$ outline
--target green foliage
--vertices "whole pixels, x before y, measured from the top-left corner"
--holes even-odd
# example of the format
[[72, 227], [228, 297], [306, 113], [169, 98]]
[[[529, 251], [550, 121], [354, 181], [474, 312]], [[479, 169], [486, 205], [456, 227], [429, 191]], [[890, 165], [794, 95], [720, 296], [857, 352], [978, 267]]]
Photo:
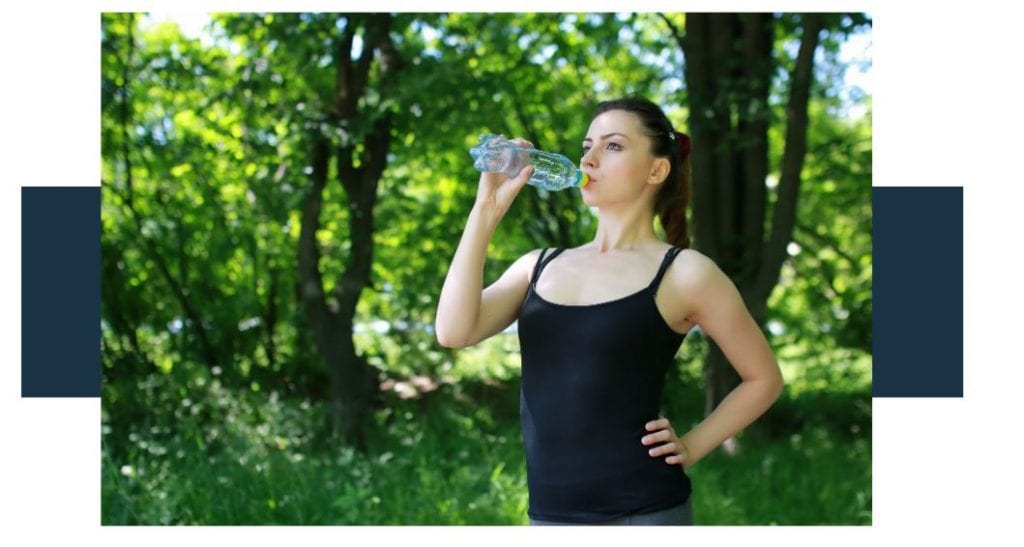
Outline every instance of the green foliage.
[[842, 121], [825, 116], [822, 105], [812, 103], [812, 117], [818, 121], [810, 126], [808, 138], [808, 160], [803, 172], [802, 191], [798, 206], [797, 224], [789, 259], [783, 267], [780, 283], [769, 301], [769, 320], [778, 320], [784, 332], [776, 339], [780, 347], [799, 345], [809, 350], [803, 355], [809, 358], [816, 353], [830, 353], [841, 346], [871, 353], [872, 282], [871, 230], [871, 115], [852, 121]]
[[521, 447], [512, 392], [481, 385], [477, 387], [445, 385], [427, 400], [392, 400], [375, 412], [370, 454], [359, 454], [348, 448], [335, 449], [322, 439], [324, 410], [319, 403], [281, 399], [277, 392], [228, 390], [215, 379], [183, 396], [166, 388], [167, 377], [153, 377], [138, 389], [163, 410], [125, 423], [104, 421], [103, 523], [148, 523], [233, 524], [242, 523], [323, 524], [480, 524], [522, 521], [526, 500]]
[[[367, 14], [218, 14], [201, 38], [184, 36], [174, 23], [149, 24], [145, 15], [110, 13], [101, 19], [103, 476], [103, 523], [502, 523], [525, 524], [526, 488], [518, 425], [518, 344], [513, 334], [499, 335], [465, 351], [438, 347], [431, 328], [440, 288], [475, 195], [477, 176], [465, 151], [484, 130], [526, 137], [541, 147], [576, 157], [591, 112], [600, 100], [638, 92], [664, 105], [674, 124], [685, 129], [688, 116], [681, 51], [657, 14], [395, 14], [390, 32], [403, 63], [401, 75], [385, 93], [374, 70], [368, 75], [367, 116], [345, 126], [329, 126], [337, 75], [341, 30], [361, 23]], [[870, 97], [857, 97], [870, 112], [864, 119], [842, 119], [838, 45], [868, 23], [862, 15], [836, 16], [829, 24], [810, 114], [811, 120], [794, 251], [769, 302], [769, 337], [787, 377], [787, 395], [767, 414], [766, 438], [749, 439], [736, 459], [716, 452], [694, 470], [697, 522], [862, 523], [869, 521], [870, 500], [871, 134]], [[325, 134], [334, 148], [359, 139], [371, 121], [388, 111], [394, 118], [386, 169], [379, 182], [370, 283], [357, 306], [352, 336], [359, 354], [378, 370], [382, 384], [405, 389], [384, 391], [375, 405], [367, 454], [339, 448], [326, 427], [327, 373], [302, 308], [296, 268], [302, 202], [311, 185], [312, 135]], [[525, 188], [492, 241], [483, 277], [490, 283], [517, 258], [535, 247], [581, 245], [597, 230], [594, 216], [574, 192], [551, 193]], [[327, 185], [317, 233], [324, 289], [333, 291], [351, 254], [348, 197], [340, 184]], [[700, 363], [707, 344], [698, 334], [689, 338], [666, 388], [665, 413], [679, 424], [696, 425], [703, 410]], [[777, 166], [783, 150], [785, 79], [798, 16], [777, 18], [777, 75], [772, 88], [770, 159]], [[410, 378], [426, 378], [440, 387], [424, 394], [411, 387]], [[666, 14], [676, 28], [683, 28], [684, 14]]]
[[751, 524], [766, 525], [813, 525], [828, 524], [871, 525], [871, 450], [869, 437], [862, 436], [850, 441], [825, 428], [808, 428], [794, 433], [787, 439], [765, 446], [754, 445], [733, 458], [722, 452], [713, 453], [694, 468], [693, 487], [695, 504], [694, 515], [696, 524], [719, 525]]
[[[276, 392], [227, 390], [216, 379], [183, 395], [165, 388], [168, 379], [157, 377], [138, 387], [165, 410], [123, 423], [104, 422], [103, 452], [102, 515], [103, 524], [492, 524], [525, 525], [528, 499], [518, 416], [519, 381], [447, 383], [424, 397], [406, 400], [393, 395], [374, 414], [369, 452], [362, 454], [318, 440], [325, 409], [316, 401], [283, 399]], [[852, 410], [853, 427], [841, 432], [814, 422], [787, 428], [783, 437], [765, 442], [749, 442], [736, 457], [718, 449], [691, 469], [696, 524], [871, 524], [870, 418], [837, 398], [836, 411]], [[781, 400], [779, 405], [817, 412], [829, 405], [827, 393], [813, 401]], [[699, 384], [679, 385], [673, 397], [699, 399]]]

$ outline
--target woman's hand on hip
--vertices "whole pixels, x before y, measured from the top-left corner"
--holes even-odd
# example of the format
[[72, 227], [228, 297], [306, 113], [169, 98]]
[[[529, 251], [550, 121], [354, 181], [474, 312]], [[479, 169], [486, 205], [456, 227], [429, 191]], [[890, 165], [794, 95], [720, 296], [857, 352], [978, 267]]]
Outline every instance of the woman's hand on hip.
[[685, 466], [689, 458], [689, 453], [673, 429], [668, 419], [662, 418], [646, 423], [646, 430], [651, 432], [640, 439], [644, 446], [652, 446], [649, 451], [649, 455], [653, 457], [660, 457], [665, 456], [665, 460], [668, 464]]

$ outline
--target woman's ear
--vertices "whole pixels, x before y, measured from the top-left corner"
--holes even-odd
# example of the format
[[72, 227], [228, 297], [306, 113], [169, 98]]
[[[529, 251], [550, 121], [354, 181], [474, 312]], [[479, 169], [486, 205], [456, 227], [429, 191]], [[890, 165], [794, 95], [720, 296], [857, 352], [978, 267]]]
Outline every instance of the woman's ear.
[[659, 157], [654, 160], [647, 183], [650, 184], [660, 184], [666, 180], [671, 167], [669, 159]]

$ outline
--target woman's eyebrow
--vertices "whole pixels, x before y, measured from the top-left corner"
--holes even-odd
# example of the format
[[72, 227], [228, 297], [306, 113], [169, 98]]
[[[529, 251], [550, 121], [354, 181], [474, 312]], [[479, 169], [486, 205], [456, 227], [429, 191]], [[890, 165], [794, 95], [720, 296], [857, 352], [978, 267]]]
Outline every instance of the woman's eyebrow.
[[[608, 138], [612, 136], [620, 136], [626, 139], [627, 140], [629, 140], [629, 137], [623, 134], [615, 132], [607, 134], [606, 134], [599, 137], [603, 140]], [[593, 140], [589, 137], [586, 137], [583, 142], [588, 142]]]

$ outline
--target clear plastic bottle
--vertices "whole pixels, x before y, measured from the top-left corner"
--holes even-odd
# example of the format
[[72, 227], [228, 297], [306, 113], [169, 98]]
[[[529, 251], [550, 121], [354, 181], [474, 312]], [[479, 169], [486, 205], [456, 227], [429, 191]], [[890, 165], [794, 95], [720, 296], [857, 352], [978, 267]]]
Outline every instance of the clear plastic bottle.
[[470, 149], [470, 154], [474, 159], [474, 168], [481, 172], [495, 172], [502, 173], [513, 178], [528, 164], [533, 164], [534, 170], [528, 184], [551, 191], [555, 191], [578, 186], [583, 188], [589, 181], [588, 176], [564, 156], [531, 148], [521, 147], [498, 135], [490, 134], [481, 134], [479, 143]]

